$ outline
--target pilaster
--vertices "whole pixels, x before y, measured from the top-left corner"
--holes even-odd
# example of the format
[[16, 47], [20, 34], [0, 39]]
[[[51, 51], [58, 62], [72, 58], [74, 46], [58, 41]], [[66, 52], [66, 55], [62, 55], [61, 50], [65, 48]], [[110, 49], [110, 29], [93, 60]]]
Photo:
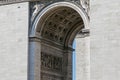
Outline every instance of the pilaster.
[[41, 66], [40, 68], [41, 64], [41, 61], [40, 63], [41, 57], [41, 46], [40, 41], [33, 39], [34, 40], [30, 40], [29, 43], [29, 71], [28, 69], [29, 73], [28, 71], [28, 77], [29, 79], [27, 80], [40, 80], [40, 74], [41, 70], [40, 72]]

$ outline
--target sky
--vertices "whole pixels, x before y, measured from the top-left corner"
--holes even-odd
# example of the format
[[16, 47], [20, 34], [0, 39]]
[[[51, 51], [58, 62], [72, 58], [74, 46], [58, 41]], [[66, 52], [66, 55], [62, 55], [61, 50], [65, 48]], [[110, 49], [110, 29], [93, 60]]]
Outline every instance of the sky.
[[[76, 54], [74, 50], [73, 52], [73, 63], [72, 61], [73, 65], [72, 67], [73, 69], [72, 68], [73, 75], [72, 73], [73, 79], [74, 80], [76, 80], [76, 55], [74, 54]], [[76, 42], [74, 40], [73, 45], [73, 49], [77, 48], [76, 47]]]

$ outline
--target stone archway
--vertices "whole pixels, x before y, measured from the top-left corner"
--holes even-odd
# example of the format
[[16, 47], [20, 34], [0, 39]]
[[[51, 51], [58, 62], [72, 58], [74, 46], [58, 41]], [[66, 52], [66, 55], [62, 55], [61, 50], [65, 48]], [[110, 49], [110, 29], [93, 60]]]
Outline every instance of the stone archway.
[[77, 33], [84, 28], [88, 28], [88, 18], [82, 8], [76, 4], [68, 2], [59, 2], [50, 5], [43, 9], [38, 15], [34, 21], [30, 34], [29, 51], [30, 51], [29, 54], [30, 59], [29, 60], [29, 80], [72, 80], [72, 50], [73, 52], [72, 46], [71, 48], [74, 39]]

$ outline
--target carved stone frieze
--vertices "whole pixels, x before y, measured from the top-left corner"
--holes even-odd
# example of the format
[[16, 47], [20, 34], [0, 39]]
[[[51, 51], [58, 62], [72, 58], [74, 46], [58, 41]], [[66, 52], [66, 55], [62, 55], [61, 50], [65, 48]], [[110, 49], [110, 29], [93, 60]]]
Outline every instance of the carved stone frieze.
[[45, 70], [57, 72], [62, 72], [62, 66], [63, 58], [61, 57], [56, 56], [52, 55], [42, 52], [41, 55], [41, 66], [42, 70]]

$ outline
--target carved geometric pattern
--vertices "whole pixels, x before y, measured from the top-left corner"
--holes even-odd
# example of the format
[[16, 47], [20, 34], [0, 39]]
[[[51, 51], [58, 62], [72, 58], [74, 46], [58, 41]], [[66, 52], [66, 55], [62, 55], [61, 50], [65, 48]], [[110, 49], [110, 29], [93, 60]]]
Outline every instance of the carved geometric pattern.
[[60, 8], [56, 10], [46, 18], [46, 20], [43, 26], [44, 26], [43, 32], [42, 33], [42, 37], [46, 39], [48, 39], [52, 41], [58, 42], [59, 43], [64, 44], [65, 39], [67, 34], [69, 33], [70, 29], [74, 28], [77, 24], [81, 24], [82, 22], [80, 15], [75, 11], [72, 9], [67, 7], [64, 7]]

